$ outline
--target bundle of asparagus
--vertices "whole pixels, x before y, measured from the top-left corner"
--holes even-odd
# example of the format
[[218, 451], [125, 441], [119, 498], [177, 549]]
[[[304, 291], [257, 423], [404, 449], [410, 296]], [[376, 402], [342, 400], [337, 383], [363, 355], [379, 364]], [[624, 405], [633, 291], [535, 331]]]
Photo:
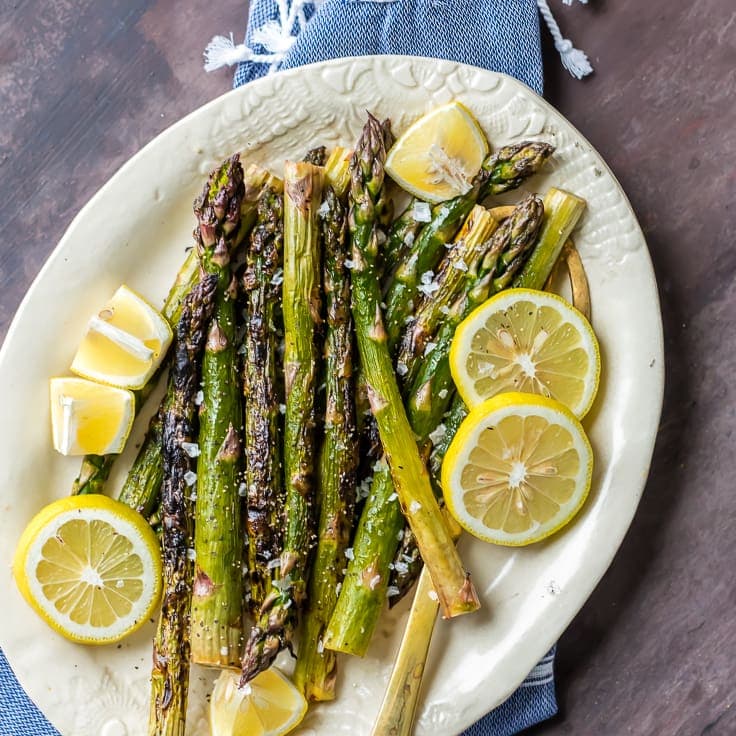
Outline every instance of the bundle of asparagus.
[[[393, 603], [410, 590], [423, 564], [446, 619], [476, 610], [481, 604], [455, 547], [456, 529], [441, 507], [436, 479], [443, 452], [465, 412], [456, 397], [447, 359], [457, 324], [489, 296], [513, 284], [536, 285], [550, 271], [582, 209], [581, 199], [553, 189], [544, 200], [527, 194], [515, 207], [488, 209], [480, 204], [489, 196], [514, 189], [539, 170], [554, 150], [545, 143], [524, 142], [503, 148], [487, 158], [464, 194], [430, 209], [415, 200], [391, 223], [392, 203], [385, 186], [384, 163], [392, 140], [389, 125], [369, 116], [354, 152], [314, 148], [301, 163], [286, 162], [283, 183], [260, 168], [243, 169], [235, 154], [213, 172], [195, 204], [195, 243], [162, 309], [177, 334], [168, 389], [120, 496], [127, 504], [161, 521], [165, 582], [164, 603], [155, 642], [150, 733], [183, 734], [189, 661], [241, 669], [241, 686], [269, 667], [280, 651], [293, 648], [297, 628], [302, 625], [294, 682], [309, 700], [334, 698], [338, 652], [365, 654], [385, 600]], [[75, 484], [74, 493], [101, 492], [113, 459], [88, 456]], [[359, 462], [369, 456], [372, 478], [360, 477]], [[253, 616], [249, 635], [243, 636], [244, 610]], [[142, 406], [149, 387], [137, 397]], [[367, 495], [362, 511], [356, 500]]]

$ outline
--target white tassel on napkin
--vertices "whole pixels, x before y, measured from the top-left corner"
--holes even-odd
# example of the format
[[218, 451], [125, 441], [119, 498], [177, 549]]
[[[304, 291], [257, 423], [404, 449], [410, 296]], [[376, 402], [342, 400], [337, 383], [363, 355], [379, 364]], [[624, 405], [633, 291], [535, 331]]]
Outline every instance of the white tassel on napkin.
[[[563, 65], [576, 79], [581, 79], [594, 71], [585, 52], [574, 47], [569, 39], [563, 38], [559, 27], [548, 5], [547, 0], [536, 0], [539, 11], [546, 23], [554, 42], [555, 47], [560, 55]], [[564, 4], [570, 5], [573, 0], [563, 0]], [[580, 0], [582, 4], [587, 4], [587, 0]]]

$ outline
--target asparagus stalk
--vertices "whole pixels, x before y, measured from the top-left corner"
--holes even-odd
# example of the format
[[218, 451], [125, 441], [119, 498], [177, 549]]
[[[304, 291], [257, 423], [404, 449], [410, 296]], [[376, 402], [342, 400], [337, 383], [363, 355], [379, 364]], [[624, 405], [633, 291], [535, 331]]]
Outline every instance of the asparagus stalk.
[[[148, 516], [157, 503], [163, 477], [161, 458], [162, 413], [166, 397], [152, 418], [145, 438], [124, 483], [118, 499]], [[281, 192], [282, 182], [264, 169], [255, 165], [250, 165], [244, 175], [244, 192], [240, 210], [240, 224], [232, 247], [237, 247], [251, 229], [255, 222], [258, 196], [265, 185]], [[175, 330], [178, 321], [181, 301], [199, 277], [200, 266], [197, 251], [192, 249], [165, 302], [162, 312]], [[141, 407], [157, 382], [154, 376], [141, 391], [137, 406]], [[102, 492], [101, 483], [96, 491], [91, 483], [87, 483], [85, 492]], [[113, 456], [108, 456], [107, 474], [112, 464]]]
[[[376, 262], [378, 249], [377, 206], [383, 194], [385, 147], [383, 130], [376, 119], [370, 115], [351, 164], [352, 179], [349, 223], [352, 243], [352, 307], [362, 368], [368, 388], [368, 396], [401, 505], [411, 524], [436, 587], [444, 614], [451, 617], [477, 610], [479, 603], [475, 591], [454, 547], [432, 491], [427, 472], [418, 451], [402, 402], [395, 376], [380, 307], [381, 301], [380, 285], [376, 273]], [[369, 587], [381, 581], [372, 576], [363, 583]]]
[[[365, 654], [388, 591], [390, 601], [403, 590], [389, 586], [390, 567], [400, 540], [411, 534], [405, 527], [405, 522], [393, 485], [390, 471], [384, 462], [376, 465], [371, 492], [360, 520], [353, 545], [353, 558], [350, 562], [335, 614], [330, 624], [326, 641], [329, 647], [360, 656]], [[436, 308], [446, 312], [466, 286], [467, 281], [474, 278], [490, 246], [489, 239], [498, 224], [482, 207], [476, 206], [461, 231], [463, 236], [445, 258], [454, 265], [442, 271], [444, 277], [437, 282], [442, 286], [430, 297], [436, 300]], [[398, 559], [394, 565], [404, 577], [416, 578], [408, 574], [410, 566], [419, 570], [418, 551], [415, 560]], [[400, 365], [399, 374], [412, 372], [422, 356], [421, 352], [407, 358], [407, 364]], [[373, 583], [367, 586], [364, 582], [366, 578]], [[493, 261], [487, 268], [493, 269]]]
[[230, 257], [240, 222], [240, 206], [244, 190], [242, 169], [236, 153], [211, 174], [202, 194], [195, 202], [197, 248], [203, 272], [218, 277], [214, 314], [206, 341], [202, 375], [203, 402], [200, 408], [200, 453], [197, 466], [197, 492], [195, 510], [195, 550], [196, 562], [191, 613], [192, 659], [197, 663], [224, 667], [236, 665], [240, 659], [242, 628], [242, 544], [238, 468], [241, 451], [238, 431], [242, 423], [241, 399], [235, 361], [235, 339], [234, 280], [231, 275]]
[[285, 169], [283, 314], [285, 337], [284, 367], [286, 395], [284, 454], [286, 497], [286, 527], [278, 580], [273, 582], [249, 636], [242, 662], [241, 685], [269, 666], [279, 651], [290, 645], [298, 609], [306, 594], [306, 564], [312, 538], [312, 502], [314, 450], [314, 408], [317, 368], [316, 330], [320, 322], [320, 261], [318, 213], [324, 176], [324, 169], [305, 162], [287, 162]]
[[164, 396], [158, 409], [151, 419], [143, 442], [125, 480], [118, 499], [145, 516], [149, 516], [154, 510], [159, 501], [163, 478], [162, 440], [165, 408], [169, 396]]
[[283, 512], [282, 469], [279, 403], [276, 381], [277, 335], [275, 327], [277, 304], [282, 293], [276, 273], [281, 266], [283, 238], [283, 195], [267, 186], [259, 199], [257, 224], [251, 236], [243, 287], [246, 300], [245, 319], [246, 323], [243, 383], [246, 405], [244, 428], [245, 448], [246, 526], [249, 540], [248, 559], [251, 610], [255, 616], [263, 603], [272, 578], [274, 561], [278, 559], [281, 547], [281, 524]]
[[427, 293], [418, 306], [416, 313], [403, 337], [397, 363], [397, 369], [406, 385], [411, 385], [416, 375], [421, 357], [429, 345], [430, 339], [437, 329], [451, 305], [474, 277], [476, 264], [488, 248], [488, 240], [499, 225], [488, 211], [477, 204], [471, 211], [457, 235], [453, 245], [441, 262], [438, 272]]
[[193, 565], [188, 556], [193, 542], [191, 523], [191, 504], [186, 478], [192, 464], [187, 446], [195, 441], [196, 406], [194, 400], [200, 381], [202, 357], [208, 324], [213, 312], [217, 277], [211, 274], [194, 286], [185, 299], [177, 328], [173, 361], [163, 422], [162, 556], [163, 560], [163, 585], [162, 606], [154, 641], [149, 732], [152, 736], [184, 736], [189, 674], [190, 638], [190, 612]]
[[356, 473], [358, 457], [352, 372], [352, 322], [350, 314], [350, 286], [348, 272], [344, 264], [346, 257], [346, 234], [345, 209], [332, 189], [328, 187], [322, 207], [326, 210], [322, 220], [324, 263], [324, 286], [327, 324], [324, 371], [326, 382], [325, 435], [320, 457], [318, 543], [309, 584], [309, 604], [300, 641], [299, 653], [294, 674], [294, 682], [309, 700], [329, 700], [334, 699], [337, 661], [336, 654], [323, 646], [323, 636], [336, 602], [345, 564], [345, 553], [350, 537], [355, 499]]
[[491, 195], [497, 195], [517, 188], [527, 179], [537, 173], [554, 151], [554, 146], [543, 142], [525, 141], [503, 147], [487, 158], [481, 168], [488, 174], [481, 192], [481, 198]]
[[521, 288], [542, 288], [553, 268], [565, 243], [580, 219], [586, 206], [586, 201], [564, 190], [551, 188], [546, 195], [544, 201], [546, 215], [540, 237], [540, 246], [525, 265], [514, 281], [514, 286]]
[[455, 235], [478, 199], [482, 181], [479, 176], [468, 193], [433, 208], [431, 221], [423, 228], [407, 250], [404, 258], [394, 272], [392, 282], [386, 296], [386, 329], [389, 341], [397, 343], [408, 319], [414, 310], [416, 300], [418, 300], [420, 279], [432, 280], [435, 268], [445, 252], [445, 246]]
[[427, 278], [431, 281], [434, 270], [444, 254], [444, 246], [456, 233], [476, 202], [481, 201], [488, 195], [495, 195], [518, 187], [524, 180], [538, 171], [555, 149], [547, 143], [522, 142], [501, 149], [486, 160], [468, 192], [447, 202], [436, 205], [432, 211], [431, 220], [421, 231], [408, 250], [405, 259], [396, 270], [393, 281], [386, 298], [388, 318], [386, 327], [390, 340], [397, 340], [417, 298], [420, 281]]

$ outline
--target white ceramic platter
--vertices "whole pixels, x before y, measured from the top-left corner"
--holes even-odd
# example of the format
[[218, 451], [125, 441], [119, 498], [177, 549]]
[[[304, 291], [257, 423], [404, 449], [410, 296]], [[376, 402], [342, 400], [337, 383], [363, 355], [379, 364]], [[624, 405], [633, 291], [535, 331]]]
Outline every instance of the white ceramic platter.
[[[481, 595], [483, 609], [477, 614], [437, 624], [416, 733], [455, 735], [505, 699], [555, 642], [603, 575], [630, 524], [647, 476], [661, 405], [663, 382], [663, 343], [656, 285], [644, 238], [624, 193], [599, 155], [561, 115], [522, 84], [505, 76], [454, 63], [407, 57], [367, 57], [324, 63], [271, 76], [224, 95], [168, 129], [122, 167], [77, 216], [24, 299], [0, 354], [0, 382], [4, 420], [0, 429], [0, 467], [2, 471], [2, 512], [0, 516], [0, 589], [4, 590], [0, 643], [26, 691], [64, 736], [136, 736], [146, 729], [151, 625], [118, 647], [85, 648], [64, 641], [29, 610], [11, 580], [9, 565], [17, 539], [29, 519], [45, 504], [68, 493], [79, 460], [59, 456], [51, 449], [47, 378], [66, 373], [87, 319], [123, 281], [160, 304], [192, 239], [191, 203], [211, 167], [235, 151], [280, 173], [284, 158], [299, 157], [312, 145], [354, 144], [367, 111], [390, 118], [399, 133], [421, 114], [453, 98], [462, 101], [476, 114], [494, 147], [523, 139], [547, 140], [557, 147], [552, 164], [526, 188], [543, 193], [552, 185], [568, 189], [587, 199], [589, 207], [576, 237], [590, 279], [595, 327], [602, 346], [603, 378], [596, 406], [585, 422], [597, 455], [592, 494], [574, 525], [550, 541], [515, 551], [464, 538], [460, 550]], [[300, 734], [367, 734], [381, 700], [408, 607], [408, 601], [384, 617], [366, 659], [342, 659], [337, 701], [313, 709]], [[205, 695], [211, 675], [196, 669], [191, 698], [189, 733], [206, 736]], [[132, 458], [132, 447], [118, 464], [117, 482]]]

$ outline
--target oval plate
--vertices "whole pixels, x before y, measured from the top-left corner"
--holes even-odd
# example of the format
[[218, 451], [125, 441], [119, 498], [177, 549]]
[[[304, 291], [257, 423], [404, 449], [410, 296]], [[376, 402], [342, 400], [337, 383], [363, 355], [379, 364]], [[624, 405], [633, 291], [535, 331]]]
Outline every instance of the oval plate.
[[[6, 590], [0, 643], [24, 688], [63, 735], [141, 734], [147, 721], [151, 625], [116, 647], [87, 648], [66, 642], [29, 611], [10, 577], [10, 560], [21, 530], [41, 506], [67, 493], [79, 466], [78, 459], [60, 457], [51, 450], [47, 378], [66, 373], [88, 318], [123, 281], [160, 304], [192, 239], [191, 203], [210, 169], [232, 151], [281, 173], [284, 158], [300, 158], [312, 145], [354, 144], [368, 110], [391, 119], [396, 133], [440, 103], [458, 98], [476, 114], [494, 147], [527, 138], [549, 141], [557, 148], [551, 165], [525, 188], [543, 193], [552, 184], [585, 197], [589, 207], [575, 238], [590, 278], [594, 325], [601, 343], [604, 371], [597, 403], [585, 422], [597, 456], [591, 497], [573, 525], [549, 541], [524, 549], [499, 548], [466, 538], [460, 543], [463, 559], [473, 573], [484, 607], [478, 614], [437, 624], [417, 727], [417, 734], [458, 733], [506, 698], [558, 638], [606, 570], [631, 521], [646, 480], [661, 407], [663, 384], [663, 343], [656, 285], [644, 238], [625, 195], [600, 156], [560, 114], [521, 83], [505, 76], [456, 63], [417, 58], [385, 56], [338, 60], [276, 74], [224, 95], [169, 128], [124, 165], [79, 213], [35, 281], [19, 309], [0, 354], [0, 382], [5, 421], [0, 429], [0, 463], [5, 475], [0, 523], [0, 589]], [[299, 733], [368, 735], [382, 696], [410, 602], [385, 615], [368, 654], [363, 660], [342, 658], [337, 701], [314, 708]], [[206, 694], [213, 675], [197, 668], [193, 677], [188, 733], [206, 735]], [[135, 450], [132, 442], [112, 480], [115, 492]]]

